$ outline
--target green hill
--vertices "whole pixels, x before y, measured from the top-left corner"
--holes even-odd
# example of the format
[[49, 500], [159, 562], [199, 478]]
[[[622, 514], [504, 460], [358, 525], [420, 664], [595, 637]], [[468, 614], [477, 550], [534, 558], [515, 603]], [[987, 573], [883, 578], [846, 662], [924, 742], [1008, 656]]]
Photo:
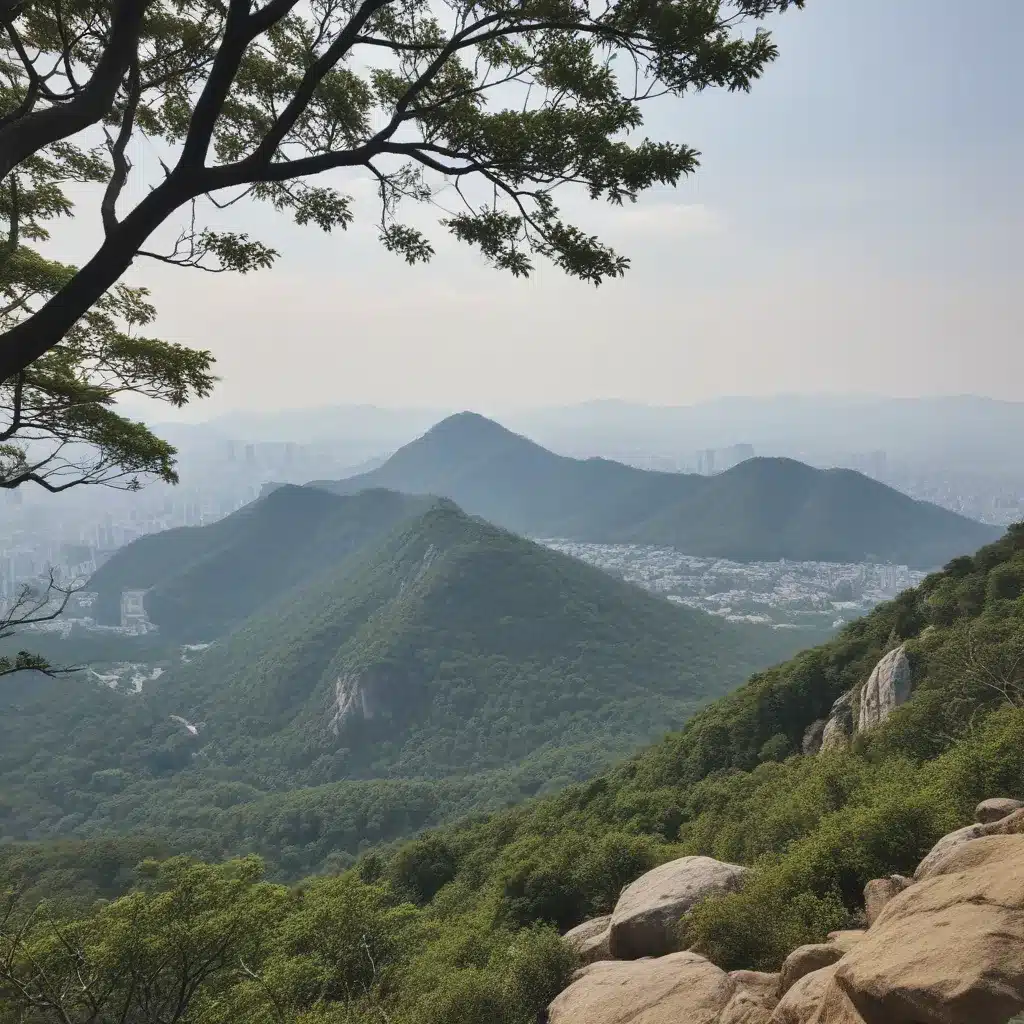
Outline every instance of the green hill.
[[[82, 677], [12, 680], [0, 726], [0, 820], [7, 836], [26, 839], [58, 834], [95, 835], [114, 829], [169, 829], [190, 834], [199, 848], [219, 832], [245, 834], [218, 813], [239, 804], [269, 800], [259, 813], [271, 817], [296, 788], [341, 785], [341, 792], [307, 794], [298, 803], [329, 805], [337, 818], [346, 802], [377, 804], [394, 823], [345, 831], [342, 849], [355, 850], [364, 836], [385, 840], [470, 809], [491, 808], [593, 774], [606, 764], [682, 723], [701, 705], [739, 684], [751, 669], [788, 656], [799, 641], [792, 633], [736, 625], [671, 604], [581, 563], [463, 514], [452, 502], [444, 501], [292, 590], [185, 664], [177, 664], [138, 695], [108, 690]], [[407, 780], [470, 780], [473, 786], [446, 784], [428, 800], [404, 785]], [[299, 863], [308, 869], [330, 852], [317, 838]]]
[[119, 624], [121, 591], [144, 588], [147, 614], [166, 638], [194, 642], [208, 641], [218, 637], [292, 587], [310, 578], [429, 505], [429, 501], [380, 490], [369, 490], [351, 497], [339, 497], [285, 484], [221, 520], [207, 526], [178, 528], [146, 536], [121, 549], [93, 575], [88, 588], [97, 593], [98, 621], [109, 624]]
[[[477, 816], [392, 848], [368, 851], [351, 871], [305, 883], [271, 900], [252, 865], [188, 866], [171, 861], [160, 874], [149, 868], [131, 905], [132, 935], [154, 941], [190, 933], [168, 928], [157, 912], [172, 899], [187, 909], [199, 890], [226, 930], [258, 911], [266, 941], [248, 960], [282, 986], [256, 989], [243, 971], [218, 977], [217, 1006], [245, 1008], [236, 1017], [273, 1019], [285, 994], [303, 1008], [303, 990], [285, 984], [302, 970], [330, 971], [330, 994], [316, 1012], [339, 1020], [386, 1019], [405, 1024], [523, 1024], [544, 1019], [543, 1006], [569, 981], [575, 966], [557, 931], [610, 909], [624, 885], [660, 862], [695, 852], [753, 866], [742, 890], [705, 901], [688, 920], [681, 941], [727, 968], [777, 969], [784, 955], [801, 943], [822, 941], [830, 930], [859, 925], [865, 881], [895, 872], [909, 873], [939, 836], [969, 821], [976, 801], [993, 795], [1024, 796], [1024, 523], [993, 545], [954, 560], [919, 586], [852, 624], [833, 640], [752, 677], [745, 686], [703, 709], [678, 732], [589, 782], [490, 816]], [[0, 878], [42, 893], [111, 893], [145, 843], [139, 838], [118, 843], [20, 847], [0, 859]], [[839, 749], [813, 754], [800, 753], [809, 726], [826, 716], [837, 696], [858, 691], [878, 659], [896, 645], [903, 645], [911, 664], [912, 696], [882, 724]], [[309, 843], [317, 820], [329, 832], [328, 802], [312, 799], [292, 805], [274, 821], [276, 842]], [[116, 905], [90, 911], [84, 920], [88, 934], [121, 937], [129, 916]], [[259, 830], [255, 816], [235, 828]], [[373, 955], [373, 973], [364, 968], [366, 949]]]
[[469, 511], [526, 536], [671, 546], [689, 554], [749, 561], [788, 559], [811, 561], [890, 561], [930, 570], [954, 556], [997, 539], [999, 530], [905, 495], [852, 470], [819, 470], [789, 459], [752, 459], [714, 477], [645, 471], [602, 459], [580, 460], [557, 455], [479, 415], [464, 413], [448, 418], [399, 451], [377, 470], [341, 481], [318, 481], [313, 486], [351, 495], [366, 487], [385, 487], [404, 492], [447, 496]]

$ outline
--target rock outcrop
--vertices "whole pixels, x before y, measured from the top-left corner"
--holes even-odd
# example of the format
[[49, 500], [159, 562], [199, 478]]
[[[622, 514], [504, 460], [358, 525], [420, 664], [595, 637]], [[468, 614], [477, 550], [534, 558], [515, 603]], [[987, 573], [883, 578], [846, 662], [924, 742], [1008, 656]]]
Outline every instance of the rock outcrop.
[[1003, 1022], [1024, 1008], [1024, 835], [993, 835], [963, 843], [950, 853], [939, 872], [909, 887], [886, 906], [873, 927], [840, 961], [824, 991], [817, 1020], [838, 1024], [887, 1024], [912, 1021], [916, 1024], [949, 1024], [953, 1021]]
[[1024, 809], [1024, 802], [1015, 799], [1005, 798], [993, 798], [982, 801], [975, 810], [975, 822], [982, 824], [988, 824], [1002, 820], [1016, 811]]
[[833, 704], [826, 722], [823, 728], [820, 750], [825, 751], [842, 748], [848, 743], [853, 733], [853, 692], [847, 692], [840, 696]]
[[712, 894], [733, 891], [739, 887], [748, 868], [701, 856], [689, 856], [666, 863], [646, 873], [623, 889], [612, 915], [610, 926], [610, 953], [615, 959], [630, 960], [648, 956], [660, 956], [678, 949], [679, 920], [699, 903]]
[[878, 726], [897, 708], [909, 699], [911, 690], [911, 666], [905, 651], [905, 647], [901, 645], [888, 653], [877, 663], [860, 691], [857, 727], [857, 732], [865, 732]]
[[548, 1024], [680, 1024], [716, 1024], [735, 994], [737, 986], [725, 972], [704, 958], [689, 952], [679, 952], [655, 959], [629, 962], [609, 961], [596, 963], [579, 971], [576, 980], [555, 998], [548, 1008]]
[[865, 910], [866, 920], [869, 927], [874, 924], [884, 907], [897, 895], [912, 884], [912, 880], [900, 875], [892, 875], [885, 878], [871, 880], [866, 885], [864, 890]]
[[613, 915], [584, 923], [564, 937], [578, 950], [610, 946], [610, 955], [630, 958], [593, 963], [577, 972], [572, 984], [549, 1005], [549, 1024], [1000, 1024], [1024, 1021], [1024, 805], [1007, 797], [979, 804], [979, 822], [944, 836], [921, 862], [912, 880], [898, 874], [870, 881], [865, 888], [867, 929], [831, 932], [825, 942], [800, 946], [787, 957], [778, 975], [742, 970], [727, 974], [695, 951], [658, 953], [676, 938], [675, 922], [708, 895], [741, 885], [744, 869], [703, 857], [687, 857], [659, 867], [625, 888]]
[[1024, 809], [1020, 809], [987, 824], [972, 824], [948, 834], [940, 839], [917, 867], [914, 877], [916, 882], [942, 872], [945, 859], [951, 852], [962, 845], [987, 836], [1000, 835], [1014, 835], [1024, 832]]
[[582, 965], [586, 965], [599, 961], [612, 959], [609, 946], [611, 915], [606, 915], [586, 922], [566, 932], [563, 938], [570, 947], [577, 955]]

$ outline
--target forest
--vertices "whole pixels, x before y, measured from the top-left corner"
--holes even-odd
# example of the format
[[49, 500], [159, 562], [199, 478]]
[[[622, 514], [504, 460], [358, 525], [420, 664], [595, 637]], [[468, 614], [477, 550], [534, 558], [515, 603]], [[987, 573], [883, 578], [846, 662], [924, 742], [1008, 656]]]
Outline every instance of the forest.
[[[366, 851], [353, 865], [288, 886], [266, 882], [264, 865], [254, 857], [210, 863], [181, 857], [159, 860], [165, 851], [137, 837], [5, 848], [2, 880], [13, 896], [3, 932], [3, 1006], [12, 1021], [29, 1006], [42, 1006], [40, 1020], [58, 1020], [42, 987], [69, 981], [86, 964], [91, 982], [78, 998], [102, 1014], [147, 992], [149, 1021], [181, 985], [189, 991], [189, 1020], [374, 1021], [530, 1024], [575, 968], [558, 932], [610, 907], [622, 885], [652, 866], [686, 853], [704, 853], [752, 866], [752, 877], [741, 891], [708, 900], [688, 919], [684, 941], [726, 968], [774, 969], [789, 949], [861, 920], [863, 883], [890, 872], [909, 871], [940, 836], [967, 821], [977, 800], [995, 793], [1020, 797], [1024, 767], [1024, 527], [1012, 527], [1002, 540], [950, 564], [824, 644], [750, 678], [743, 687], [698, 712], [681, 730], [587, 783], [489, 815], [477, 815], [397, 845]], [[904, 644], [913, 668], [913, 696], [877, 729], [855, 737], [847, 747], [811, 755], [800, 752], [805, 732], [841, 694], [861, 684], [882, 653]]]

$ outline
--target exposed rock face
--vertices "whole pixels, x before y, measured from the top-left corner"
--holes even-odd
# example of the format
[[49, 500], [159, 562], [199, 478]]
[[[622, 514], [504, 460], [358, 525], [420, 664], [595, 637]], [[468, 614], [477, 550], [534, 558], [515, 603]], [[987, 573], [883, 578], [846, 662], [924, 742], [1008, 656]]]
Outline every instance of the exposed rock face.
[[983, 824], [987, 824], [1002, 820], [1017, 810], [1024, 808], [1024, 802], [1009, 798], [993, 798], [982, 801], [975, 810], [975, 822]]
[[335, 682], [335, 697], [332, 716], [329, 723], [329, 727], [335, 735], [352, 716], [361, 715], [365, 720], [373, 717], [374, 710], [361, 677], [354, 673], [342, 673]]
[[825, 751], [841, 748], [848, 743], [853, 731], [853, 695], [851, 691], [839, 697], [834, 703], [830, 711], [829, 717], [824, 726], [820, 750]]
[[606, 915], [586, 922], [566, 932], [563, 939], [576, 953], [581, 963], [586, 965], [599, 961], [611, 959], [609, 944], [611, 915]]
[[729, 977], [734, 984], [734, 993], [719, 1018], [718, 1024], [767, 1024], [778, 1001], [778, 974], [773, 974], [741, 970], [730, 972]]
[[905, 647], [901, 645], [884, 656], [876, 665], [860, 691], [857, 731], [864, 732], [878, 726], [898, 707], [908, 700], [911, 690], [911, 666], [905, 651]]
[[548, 1024], [716, 1024], [735, 993], [736, 986], [726, 973], [704, 958], [689, 952], [680, 952], [655, 959], [629, 962], [606, 961], [593, 964], [579, 972], [575, 981], [548, 1006]]
[[785, 995], [795, 984], [807, 975], [833, 965], [843, 957], [845, 951], [836, 943], [821, 943], [801, 946], [794, 950], [785, 960], [780, 973], [779, 992], [780, 997]]
[[801, 750], [804, 755], [814, 755], [821, 749], [824, 730], [827, 723], [827, 719], [818, 719], [811, 724], [806, 730], [802, 739]]
[[678, 921], [710, 894], [737, 890], [748, 870], [743, 866], [724, 863], [708, 857], [690, 856], [666, 863], [646, 873], [624, 889], [612, 914], [610, 930], [610, 954], [617, 959], [630, 960], [646, 956], [659, 956], [676, 950]]
[[865, 906], [865, 915], [869, 927], [874, 924], [885, 905], [906, 888], [912, 884], [912, 880], [900, 875], [892, 875], [885, 878], [871, 880], [866, 885], [864, 890]]
[[837, 965], [822, 998], [818, 1020], [834, 1024], [889, 1024], [912, 1021], [916, 1024], [949, 1024], [953, 1022], [1003, 1022], [1024, 1008], [1024, 835], [992, 835], [962, 843], [950, 850], [940, 871], [911, 886], [888, 903], [874, 925]]
[[810, 1024], [819, 1008], [827, 988], [831, 982], [837, 968], [833, 965], [815, 971], [804, 976], [785, 993], [772, 1014], [771, 1024]]

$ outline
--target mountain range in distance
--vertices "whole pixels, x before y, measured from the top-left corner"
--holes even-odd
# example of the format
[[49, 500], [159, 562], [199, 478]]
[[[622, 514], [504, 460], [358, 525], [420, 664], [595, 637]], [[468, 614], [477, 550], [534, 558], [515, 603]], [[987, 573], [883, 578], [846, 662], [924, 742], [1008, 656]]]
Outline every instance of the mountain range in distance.
[[377, 469], [338, 481], [315, 481], [309, 486], [349, 495], [370, 487], [449, 497], [467, 511], [520, 534], [598, 543], [631, 543], [672, 547], [691, 555], [719, 557], [742, 562], [782, 560], [848, 562], [877, 561], [931, 569], [996, 539], [1002, 531], [908, 496], [850, 469], [819, 470], [787, 458], [753, 458], [715, 476], [647, 471], [602, 458], [579, 459], [558, 455], [478, 414], [460, 413], [445, 419], [402, 448]]
[[[892, 463], [901, 461], [912, 466], [1000, 474], [1024, 471], [1024, 458], [1014, 440], [1024, 431], [1024, 404], [971, 395], [896, 397], [873, 395], [795, 394], [759, 396], [725, 396], [684, 405], [655, 405], [615, 399], [597, 400], [568, 405], [487, 412], [514, 430], [561, 454], [620, 458], [628, 454], [691, 456], [699, 450], [749, 443], [761, 454], [791, 457], [820, 466], [841, 464], [853, 454], [884, 449]], [[269, 412], [235, 411], [202, 423], [155, 423], [156, 430], [186, 450], [199, 438], [310, 443], [329, 441], [349, 451], [351, 463], [403, 446], [453, 410], [381, 407], [370, 405], [341, 405]]]

